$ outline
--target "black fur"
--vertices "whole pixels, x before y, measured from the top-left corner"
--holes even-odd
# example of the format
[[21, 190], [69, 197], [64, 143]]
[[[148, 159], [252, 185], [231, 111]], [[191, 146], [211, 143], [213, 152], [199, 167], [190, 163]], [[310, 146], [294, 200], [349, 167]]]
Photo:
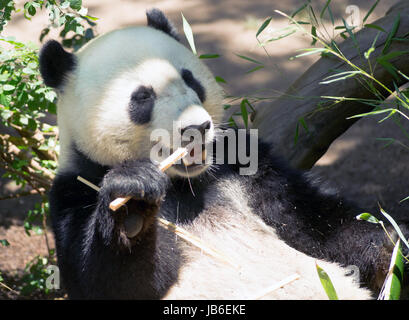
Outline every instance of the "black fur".
[[[74, 163], [72, 171], [60, 173], [55, 180], [50, 195], [51, 214], [56, 241], [59, 266], [70, 298], [161, 298], [176, 280], [178, 269], [183, 263], [175, 237], [162, 228], [158, 228], [153, 218], [158, 210], [160, 215], [173, 222], [181, 224], [193, 222], [204, 210], [216, 205], [231, 206], [221, 198], [213, 203], [205, 203], [206, 195], [210, 192], [222, 195], [222, 190], [215, 190], [217, 183], [238, 178], [246, 188], [245, 193], [249, 195], [249, 204], [267, 224], [275, 228], [283, 240], [291, 246], [311, 256], [337, 262], [345, 266], [353, 264], [359, 267], [365, 286], [378, 291], [380, 284], [378, 279], [384, 279], [389, 263], [391, 249], [382, 229], [376, 225], [354, 219], [360, 211], [334, 195], [323, 193], [304, 175], [287, 167], [283, 162], [271, 154], [269, 146], [259, 143], [259, 167], [255, 176], [241, 176], [237, 173], [241, 165], [217, 165], [213, 174], [204, 174], [192, 180], [190, 185], [186, 179], [176, 178], [170, 180], [148, 160], [131, 161], [109, 170], [87, 159], [75, 150]], [[122, 232], [122, 218], [133, 211], [143, 215], [145, 219], [144, 231], [134, 239], [127, 239]], [[120, 212], [113, 213], [108, 208], [109, 202], [117, 195], [133, 195], [136, 199]], [[78, 174], [102, 186], [99, 194], [75, 179]]]
[[54, 40], [50, 40], [43, 46], [40, 52], [39, 58], [40, 66], [40, 72], [43, 78], [46, 85], [55, 88], [59, 88], [63, 85], [64, 79], [68, 72], [73, 71], [76, 65], [76, 59], [74, 55], [64, 50], [60, 43]]
[[147, 18], [147, 22], [148, 26], [152, 27], [158, 30], [162, 31], [178, 41], [180, 41], [180, 39], [177, 31], [173, 25], [167, 18], [160, 9], [152, 8], [154, 9], [147, 10], [146, 14]]
[[145, 124], [151, 121], [152, 110], [154, 106], [156, 96], [154, 90], [150, 87], [141, 86], [133, 92], [131, 96], [129, 107], [129, 112], [131, 120], [136, 124]]
[[199, 81], [195, 78], [190, 70], [186, 69], [182, 69], [181, 74], [183, 79], [187, 86], [188, 86], [193, 90], [195, 91], [199, 98], [202, 103], [205, 101], [206, 97], [205, 89], [204, 88]]
[[[161, 283], [157, 283], [156, 278], [165, 279], [165, 283], [173, 283], [177, 276], [178, 265], [167, 265], [166, 261], [160, 259], [156, 246], [156, 242], [170, 244], [162, 247], [160, 254], [179, 256], [179, 250], [174, 235], [163, 229], [157, 229], [153, 219], [159, 207], [168, 184], [168, 177], [161, 172], [148, 160], [131, 161], [109, 170], [88, 159], [73, 146], [73, 165], [69, 171], [60, 172], [55, 179], [50, 194], [50, 203], [52, 223], [55, 234], [58, 261], [64, 285], [71, 298], [81, 299], [88, 298], [117, 298], [126, 299], [143, 297], [150, 299], [160, 298], [165, 292], [166, 288]], [[129, 212], [145, 215], [145, 223], [143, 231], [137, 238], [129, 239], [124, 236], [122, 222]], [[108, 209], [109, 202], [119, 195], [133, 195], [137, 200], [131, 200], [126, 207], [114, 213]], [[77, 180], [78, 175], [102, 187], [99, 193]], [[184, 258], [179, 257], [181, 264]], [[102, 275], [110, 277], [104, 279]]]

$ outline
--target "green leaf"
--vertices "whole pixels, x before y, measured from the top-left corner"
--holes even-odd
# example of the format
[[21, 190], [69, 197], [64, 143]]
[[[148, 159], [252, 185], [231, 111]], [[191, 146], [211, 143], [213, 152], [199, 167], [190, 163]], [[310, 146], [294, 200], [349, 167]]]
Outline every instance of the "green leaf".
[[231, 116], [228, 121], [230, 126], [233, 127], [237, 128], [238, 127], [235, 121], [232, 116]]
[[307, 51], [303, 53], [290, 58], [290, 60], [291, 60], [302, 57], [314, 54], [321, 53], [326, 53], [330, 52], [328, 49], [324, 48], [305, 48], [297, 51]]
[[359, 46], [356, 38], [354, 32], [353, 34], [353, 29], [349, 27], [345, 20], [342, 17], [342, 21], [343, 23], [345, 28], [353, 42], [355, 47], [358, 48], [359, 48]]
[[196, 55], [197, 55], [197, 52], [195, 46], [193, 34], [191, 27], [185, 18], [183, 14], [184, 13], [181, 13], [183, 22], [183, 27], [184, 33], [191, 48], [192, 52]]
[[315, 45], [317, 41], [317, 31], [315, 26], [312, 26], [311, 29], [312, 40], [311, 45]]
[[363, 220], [371, 223], [378, 224], [379, 222], [379, 220], [375, 217], [369, 213], [363, 213], [357, 216], [356, 217], [357, 220]]
[[305, 4], [301, 6], [301, 7], [297, 9], [291, 14], [291, 18], [293, 18], [299, 13], [305, 9], [308, 5], [308, 3], [305, 3]]
[[[269, 43], [275, 41], [277, 41], [284, 38], [289, 36], [297, 32], [297, 28], [295, 26], [291, 26], [289, 27], [284, 28], [280, 31], [284, 32], [285, 33], [283, 33], [278, 35], [279, 36], [273, 37], [268, 39], [262, 43], [258, 43], [260, 44], [258, 45], [262, 47], [265, 46]], [[289, 30], [287, 31], [285, 30]]]
[[227, 83], [226, 80], [219, 76], [215, 76], [215, 78], [216, 82], [221, 83]]
[[400, 238], [407, 248], [409, 249], [409, 244], [402, 232], [398, 225], [395, 221], [389, 214], [384, 211], [382, 207], [379, 206], [381, 212], [388, 220], [392, 225]]
[[400, 248], [400, 240], [399, 238], [395, 245], [392, 255], [391, 259], [388, 273], [383, 285], [382, 289], [378, 298], [378, 300], [399, 300], [400, 296], [402, 283], [401, 282], [403, 278], [404, 272], [404, 266], [402, 254]]
[[0, 95], [0, 105], [7, 108], [10, 107], [11, 97], [9, 95], [1, 94]]
[[365, 59], [366, 59], [368, 60], [371, 54], [371, 53], [375, 51], [375, 48], [373, 47], [369, 48], [364, 54]]
[[[318, 84], [327, 84], [338, 81], [347, 79], [348, 78], [353, 77], [358, 74], [361, 74], [361, 71], [348, 71], [344, 72], [341, 72], [330, 76], [322, 80], [326, 80], [328, 81], [323, 81]], [[338, 78], [335, 78], [336, 77]], [[329, 80], [330, 79], [332, 80]]]
[[368, 60], [371, 54], [371, 53], [375, 51], [375, 46], [378, 38], [380, 34], [379, 32], [378, 32], [370, 48], [364, 53], [364, 57]]
[[295, 147], [298, 141], [299, 135], [299, 122], [297, 122], [296, 127], [294, 138], [294, 145]]
[[387, 142], [381, 147], [383, 149], [387, 147], [395, 142], [395, 139], [391, 138], [376, 138], [374, 139], [379, 141], [383, 141]]
[[364, 27], [369, 28], [375, 29], [385, 33], [387, 32], [381, 27], [374, 24], [365, 24]]
[[374, 5], [373, 5], [365, 16], [363, 20], [363, 23], [365, 23], [365, 22], [369, 17], [374, 10], [378, 4], [380, 0], [377, 0]]
[[392, 113], [390, 115], [394, 114], [396, 111], [396, 110], [392, 108], [389, 108], [387, 109], [378, 110], [366, 113], [355, 115], [347, 118], [347, 119], [351, 119], [360, 117], [371, 116], [380, 114], [388, 112]]
[[248, 127], [248, 112], [247, 107], [248, 101], [247, 99], [243, 99], [240, 105], [241, 112], [241, 116], [242, 116], [245, 126], [246, 130]]
[[82, 6], [82, 0], [69, 0], [70, 6], [72, 9], [76, 10], [80, 10]]
[[316, 267], [319, 278], [322, 285], [327, 295], [330, 300], [338, 300], [338, 297], [334, 287], [328, 275], [316, 262]]
[[247, 57], [243, 55], [236, 54], [236, 56], [240, 57], [240, 58], [254, 63], [257, 64], [263, 65], [263, 63], [251, 58]]
[[400, 14], [399, 12], [396, 18], [395, 18], [393, 27], [386, 40], [385, 43], [384, 47], [382, 51], [382, 54], [386, 54], [389, 49], [390, 46], [393, 38], [394, 38], [396, 34], [400, 24]]
[[408, 53], [408, 51], [394, 51], [390, 53], [389, 53], [378, 58], [378, 59], [383, 60], [389, 61], [390, 60], [402, 55], [404, 55]]
[[93, 17], [88, 15], [83, 17], [87, 19], [88, 19], [92, 21], [96, 21], [100, 18]]
[[63, 9], [67, 9], [70, 5], [70, 1], [63, 1], [62, 3], [61, 1], [60, 7]]
[[397, 71], [394, 65], [387, 60], [386, 59], [382, 59], [382, 57], [378, 57], [377, 59], [376, 57], [376, 61], [381, 65], [397, 80], [399, 79], [397, 72]]
[[36, 13], [36, 9], [33, 5], [29, 5], [27, 9], [28, 13], [32, 16], [34, 16]]
[[299, 134], [300, 124], [305, 130], [308, 134], [309, 131], [306, 123], [304, 117], [300, 117], [297, 122], [295, 133], [294, 140], [294, 147], [297, 143], [299, 138]]
[[263, 66], [259, 65], [261, 66], [257, 66], [246, 72], [246, 74], [248, 74], [264, 68], [264, 66]]
[[409, 199], [409, 196], [405, 197], [404, 199], [400, 200], [400, 203], [405, 201]]
[[332, 0], [327, 0], [326, 4], [325, 5], [320, 14], [320, 18], [323, 19], [323, 17], [325, 13], [325, 12], [329, 6], [331, 1]]
[[263, 22], [263, 23], [259, 29], [258, 30], [256, 34], [256, 39], [260, 33], [268, 26], [272, 19], [272, 17], [271, 17], [269, 18]]
[[220, 55], [218, 54], [202, 54], [204, 55], [200, 55], [199, 58], [200, 59], [211, 59], [220, 57]]
[[308, 128], [304, 117], [300, 117], [298, 121], [303, 127], [306, 131], [308, 134], [309, 130]]
[[10, 245], [10, 243], [5, 239], [1, 239], [0, 242], [1, 245], [6, 247]]

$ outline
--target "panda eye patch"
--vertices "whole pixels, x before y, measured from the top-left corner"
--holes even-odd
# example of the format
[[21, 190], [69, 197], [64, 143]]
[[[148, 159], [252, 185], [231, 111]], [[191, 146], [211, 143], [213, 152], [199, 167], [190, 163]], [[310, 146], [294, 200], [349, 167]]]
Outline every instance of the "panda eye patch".
[[190, 70], [186, 69], [182, 69], [181, 74], [182, 78], [186, 84], [188, 86], [193, 90], [195, 91], [199, 98], [202, 103], [204, 102], [205, 98], [205, 90], [204, 88], [199, 81], [195, 78]]
[[146, 124], [151, 120], [152, 110], [154, 106], [156, 95], [152, 87], [140, 86], [133, 92], [132, 92], [129, 105], [129, 111], [130, 119], [136, 124]]
[[153, 89], [151, 88], [153, 87], [140, 86], [138, 89], [133, 92], [131, 96], [131, 100], [138, 101], [145, 100], [153, 98], [153, 99], [155, 98], [155, 94]]

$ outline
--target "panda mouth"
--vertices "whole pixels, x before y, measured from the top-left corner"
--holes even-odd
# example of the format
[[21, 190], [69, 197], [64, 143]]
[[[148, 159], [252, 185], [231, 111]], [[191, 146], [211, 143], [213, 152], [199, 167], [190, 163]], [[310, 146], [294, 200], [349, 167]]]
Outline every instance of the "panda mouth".
[[208, 167], [209, 163], [207, 163], [207, 154], [206, 145], [203, 143], [199, 149], [199, 146], [192, 147], [186, 156], [182, 159], [181, 163], [178, 163], [172, 166], [179, 174], [183, 175], [194, 176], [199, 174], [205, 170]]

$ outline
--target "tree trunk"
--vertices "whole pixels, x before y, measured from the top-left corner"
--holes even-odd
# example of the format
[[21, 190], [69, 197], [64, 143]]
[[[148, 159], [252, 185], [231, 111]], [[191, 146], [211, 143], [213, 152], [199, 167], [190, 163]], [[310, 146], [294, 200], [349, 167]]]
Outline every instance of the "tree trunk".
[[[327, 106], [331, 103], [322, 96], [332, 96], [363, 99], [376, 99], [373, 93], [365, 88], [355, 77], [327, 84], [318, 84], [325, 78], [333, 74], [333, 69], [351, 71], [351, 68], [335, 56], [321, 58], [308, 69], [287, 91], [284, 95], [271, 104], [262, 106], [258, 109], [253, 122], [253, 128], [259, 128], [259, 135], [273, 144], [277, 152], [286, 158], [292, 166], [302, 169], [310, 169], [327, 150], [332, 142], [359, 119], [345, 119], [351, 116], [371, 111], [373, 107], [369, 105], [353, 101], [343, 101], [338, 103], [330, 108], [318, 111], [318, 107]], [[380, 32], [375, 48], [370, 57], [371, 65], [375, 66], [377, 57], [381, 56], [389, 33], [392, 29], [398, 15], [400, 15], [400, 24], [395, 38], [404, 38], [409, 31], [409, 1], [401, 1], [390, 9], [386, 16], [372, 23], [383, 28], [386, 32]], [[368, 64], [363, 55], [371, 46], [379, 31], [371, 28], [364, 28], [355, 34], [359, 48], [359, 50], [354, 46], [354, 42], [349, 38], [339, 45], [340, 51], [352, 62], [368, 72]], [[378, 63], [374, 72], [374, 77], [393, 91], [394, 82], [399, 86], [408, 81], [403, 78], [397, 79]], [[409, 54], [404, 54], [389, 61], [404, 74], [409, 74]], [[407, 42], [403, 41], [393, 40], [388, 52], [409, 50]], [[308, 133], [299, 123], [299, 119], [304, 117], [308, 129]], [[388, 95], [385, 89], [375, 86], [386, 99]], [[298, 142], [294, 142], [297, 125], [299, 129]], [[290, 96], [302, 97], [302, 99], [295, 99]]]

